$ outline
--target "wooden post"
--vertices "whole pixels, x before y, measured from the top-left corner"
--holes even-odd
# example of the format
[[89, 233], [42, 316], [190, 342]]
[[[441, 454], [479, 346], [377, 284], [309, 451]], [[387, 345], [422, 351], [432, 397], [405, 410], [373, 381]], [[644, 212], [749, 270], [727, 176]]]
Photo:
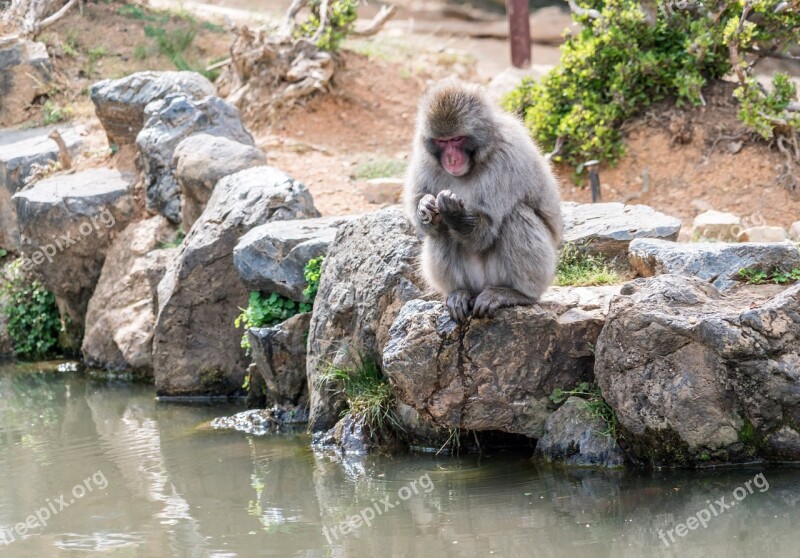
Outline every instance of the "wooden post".
[[509, 37], [511, 52], [511, 58], [513, 66], [518, 68], [522, 68], [530, 66], [531, 60], [531, 44], [528, 0], [507, 0], [507, 10], [509, 22]]

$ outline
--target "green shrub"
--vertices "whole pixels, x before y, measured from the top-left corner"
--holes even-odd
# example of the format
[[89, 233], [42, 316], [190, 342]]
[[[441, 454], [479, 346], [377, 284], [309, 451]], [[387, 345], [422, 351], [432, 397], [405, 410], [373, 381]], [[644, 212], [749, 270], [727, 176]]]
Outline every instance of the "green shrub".
[[[752, 69], [744, 59], [744, 53], [758, 50], [779, 53], [800, 39], [800, 12], [793, 9], [777, 11], [779, 0], [689, 2], [687, 7], [679, 8], [673, 2], [658, 2], [659, 9], [649, 19], [635, 0], [580, 0], [580, 6], [599, 11], [599, 17], [593, 18], [588, 14], [572, 17], [584, 26], [580, 32], [565, 41], [560, 63], [540, 81], [526, 80], [504, 100], [505, 108], [522, 115], [533, 136], [547, 152], [552, 150], [560, 137], [564, 145], [554, 160], [576, 165], [593, 158], [613, 162], [623, 153], [621, 124], [656, 101], [673, 95], [678, 103], [703, 104], [701, 88], [712, 80], [720, 79], [733, 69], [738, 71], [740, 86], [735, 94], [741, 103], [740, 119], [767, 140], [779, 134], [795, 135], [800, 129], [800, 114], [785, 112], [796, 93], [786, 75], [776, 74], [772, 93], [765, 92], [750, 75]], [[743, 26], [738, 25], [744, 9], [757, 23], [747, 20]]]
[[746, 283], [756, 285], [769, 283], [780, 284], [792, 283], [800, 280], [800, 268], [794, 268], [789, 270], [785, 270], [778, 268], [768, 271], [761, 269], [754, 269], [741, 269], [738, 273], [739, 277], [743, 279]]
[[61, 122], [66, 120], [72, 115], [72, 109], [68, 107], [61, 107], [53, 101], [48, 99], [43, 105], [44, 112], [42, 121], [43, 125], [49, 125]]
[[249, 328], [265, 327], [279, 323], [299, 313], [311, 311], [311, 303], [299, 303], [273, 292], [266, 296], [258, 292], [251, 292], [249, 298], [249, 304], [235, 320], [235, 327], [245, 329], [241, 343], [242, 347], [249, 350], [250, 346], [246, 333]]
[[21, 270], [21, 260], [17, 260], [9, 266], [0, 286], [0, 296], [5, 299], [3, 311], [7, 319], [7, 327], [17, 358], [24, 360], [37, 360], [53, 356], [58, 345], [58, 338], [61, 327], [59, 314], [54, 295], [46, 290], [41, 283], [31, 278]]
[[[350, 30], [357, 17], [358, 0], [331, 0], [328, 6], [328, 19], [322, 33], [316, 43], [318, 48], [329, 51], [337, 51]], [[314, 37], [320, 25], [320, 18], [321, 0], [310, 0], [310, 13], [307, 21], [299, 25], [296, 34], [297, 39], [301, 37], [310, 39]]]

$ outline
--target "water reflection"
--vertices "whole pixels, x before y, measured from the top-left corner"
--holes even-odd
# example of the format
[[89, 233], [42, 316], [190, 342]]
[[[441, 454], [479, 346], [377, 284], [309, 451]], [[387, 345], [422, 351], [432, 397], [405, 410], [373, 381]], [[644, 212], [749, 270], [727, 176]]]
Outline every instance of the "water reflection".
[[[800, 539], [795, 524], [800, 492], [800, 470], [773, 468], [763, 471], [770, 488], [764, 492], [757, 490], [718, 516], [666, 546], [659, 536], [723, 496], [732, 503], [732, 493], [762, 469], [685, 472], [603, 472], [536, 467], [523, 457], [503, 455], [447, 457], [428, 454], [393, 457], [370, 456], [342, 461], [337, 455], [312, 453], [306, 435], [256, 438], [237, 433], [211, 431], [201, 426], [210, 418], [239, 410], [233, 407], [155, 403], [152, 387], [85, 380], [78, 373], [0, 368], [0, 532], [5, 533], [62, 494], [71, 499], [72, 488], [100, 470], [109, 483], [76, 501], [0, 549], [0, 556], [68, 556], [80, 550], [120, 556], [300, 556], [304, 557], [439, 556], [635, 557], [646, 556], [794, 556]], [[358, 529], [341, 528], [355, 516], [362, 518]]]

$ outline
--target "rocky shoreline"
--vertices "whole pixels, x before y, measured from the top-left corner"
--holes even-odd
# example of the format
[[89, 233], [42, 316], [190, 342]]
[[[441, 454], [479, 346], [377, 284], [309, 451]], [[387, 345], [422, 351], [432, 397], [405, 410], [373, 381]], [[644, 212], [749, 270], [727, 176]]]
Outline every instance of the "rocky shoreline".
[[[232, 105], [213, 95], [213, 86], [196, 73], [147, 72], [94, 85], [91, 96], [111, 144], [137, 152], [136, 170], [92, 169], [55, 175], [25, 185], [36, 161], [55, 160], [59, 147], [33, 132], [0, 147], [0, 240], [23, 258], [23, 266], [55, 295], [69, 338], [88, 366], [151, 377], [160, 397], [242, 396], [246, 377], [249, 405], [267, 408], [220, 424], [253, 432], [274, 432], [282, 424], [306, 421], [319, 444], [354, 453], [410, 447], [444, 447], [460, 433], [510, 436], [533, 448], [540, 459], [572, 465], [700, 466], [758, 461], [800, 461], [800, 284], [745, 285], [741, 271], [800, 268], [799, 248], [790, 242], [677, 243], [681, 221], [641, 205], [564, 203], [566, 239], [580, 250], [628, 265], [639, 278], [616, 286], [551, 288], [536, 306], [505, 309], [492, 320], [473, 320], [459, 328], [423, 283], [416, 268], [421, 241], [401, 209], [392, 207], [364, 215], [321, 218], [307, 187], [267, 163]], [[249, 355], [235, 322], [251, 292], [276, 293], [294, 305], [311, 304], [303, 271], [310, 260], [325, 256], [312, 312], [301, 312], [279, 323], [246, 331]], [[353, 371], [369, 364], [385, 384], [391, 428], [380, 432], [358, 412], [348, 412], [347, 377], [333, 377], [330, 370]], [[80, 135], [64, 129], [69, 147], [80, 143]], [[0, 322], [0, 352], [10, 352]]]

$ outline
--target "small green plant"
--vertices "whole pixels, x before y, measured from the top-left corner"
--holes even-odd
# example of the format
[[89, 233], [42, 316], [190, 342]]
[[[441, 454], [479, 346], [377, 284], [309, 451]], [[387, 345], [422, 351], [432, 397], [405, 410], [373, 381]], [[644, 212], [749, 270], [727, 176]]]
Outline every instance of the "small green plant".
[[8, 254], [9, 253], [8, 250], [4, 249], [5, 248], [0, 247], [0, 259], [5, 258]]
[[192, 45], [197, 33], [197, 23], [189, 20], [186, 25], [179, 26], [169, 29], [156, 25], [145, 25], [144, 30], [146, 36], [152, 38], [156, 42], [159, 52], [169, 58], [178, 70], [185, 71], [193, 71], [203, 75], [213, 82], [219, 74], [219, 70], [206, 71], [206, 65], [204, 64], [190, 62], [186, 57], [186, 51]]
[[321, 277], [321, 272], [322, 264], [324, 260], [324, 256], [319, 256], [321, 257], [311, 259], [304, 268], [304, 277], [307, 283], [307, 285], [302, 294], [310, 301], [313, 302], [317, 294]]
[[586, 400], [587, 408], [593, 418], [601, 418], [606, 427], [602, 434], [616, 439], [618, 424], [616, 414], [611, 406], [604, 400], [599, 385], [586, 382], [582, 382], [575, 388], [571, 390], [563, 390], [557, 387], [550, 396], [551, 401], [556, 404], [560, 404], [571, 396], [576, 396]]
[[354, 358], [355, 364], [349, 368], [338, 367], [331, 364], [321, 372], [317, 380], [319, 386], [336, 386], [336, 392], [343, 395], [348, 406], [343, 415], [349, 415], [356, 420], [362, 421], [373, 439], [388, 439], [394, 432], [403, 431], [402, 426], [394, 413], [395, 397], [387, 378], [382, 373], [375, 360], [360, 354]]
[[305, 22], [299, 25], [296, 34], [297, 38], [301, 37], [310, 39], [317, 38], [316, 44], [319, 49], [330, 51], [337, 51], [351, 29], [357, 17], [358, 0], [332, 0], [328, 5], [327, 19], [322, 32], [318, 36], [317, 32], [321, 23], [320, 11], [322, 7], [322, 0], [311, 0], [309, 17]]
[[554, 284], [558, 286], [587, 286], [613, 284], [620, 281], [619, 275], [602, 256], [585, 253], [573, 244], [566, 243], [561, 251]]
[[775, 268], [771, 271], [767, 271], [757, 268], [747, 268], [739, 270], [738, 275], [748, 284], [759, 285], [768, 283], [783, 284], [800, 281], [800, 268], [794, 268], [790, 270], [784, 270], [779, 268]]
[[235, 328], [245, 328], [241, 343], [242, 347], [249, 350], [250, 346], [246, 331], [251, 328], [270, 326], [281, 322], [299, 313], [311, 311], [311, 303], [300, 303], [275, 293], [264, 296], [259, 292], [255, 291], [250, 293], [248, 307], [243, 309], [241, 314], [235, 319]]
[[376, 178], [380, 178], [399, 177], [405, 174], [407, 167], [407, 162], [391, 159], [380, 159], [362, 163], [357, 166], [354, 173], [357, 180], [366, 180]]
[[42, 121], [43, 125], [49, 125], [61, 122], [67, 120], [72, 113], [72, 109], [69, 107], [62, 107], [49, 99], [45, 101], [43, 108], [43, 117]]
[[161, 242], [157, 245], [159, 249], [167, 249], [176, 248], [180, 246], [185, 238], [186, 234], [182, 227], [180, 228], [172, 241], [165, 242]]
[[3, 311], [7, 319], [7, 328], [13, 344], [15, 355], [21, 360], [34, 360], [43, 359], [53, 355], [58, 345], [58, 338], [61, 327], [59, 313], [53, 294], [47, 291], [39, 281], [34, 280], [22, 270], [21, 260], [17, 260], [8, 267], [0, 285], [0, 296], [5, 299]]

